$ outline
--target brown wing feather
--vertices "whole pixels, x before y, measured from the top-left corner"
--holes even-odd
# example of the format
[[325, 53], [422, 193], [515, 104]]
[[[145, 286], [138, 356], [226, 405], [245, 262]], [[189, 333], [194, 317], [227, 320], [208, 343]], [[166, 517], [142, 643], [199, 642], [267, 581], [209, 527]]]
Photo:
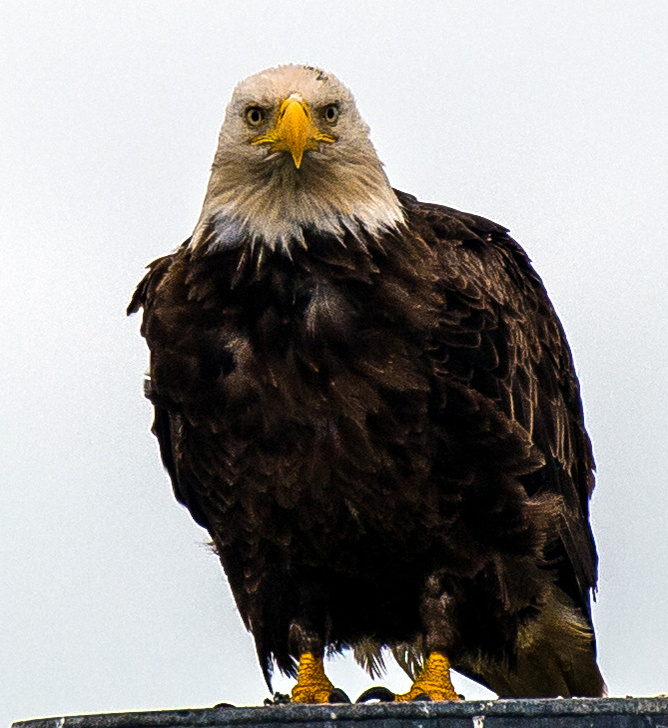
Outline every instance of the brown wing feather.
[[[196, 488], [193, 483], [195, 477], [189, 468], [182, 449], [182, 437], [183, 419], [173, 401], [164, 399], [159, 393], [150, 377], [145, 382], [145, 395], [154, 404], [154, 418], [152, 430], [158, 441], [162, 461], [170, 477], [175, 495], [178, 501], [187, 507], [196, 522], [207, 530], [211, 525], [200, 504]], [[127, 308], [127, 314], [130, 315], [143, 308], [146, 313], [142, 323], [142, 334], [146, 337], [146, 327], [157, 290], [169, 272], [177, 256], [177, 252], [157, 259], [148, 266], [148, 271], [137, 287]], [[165, 353], [157, 351], [155, 355], [159, 357]]]
[[588, 504], [594, 485], [594, 463], [591, 444], [585, 429], [579, 385], [564, 332], [541, 281], [522, 248], [508, 234], [506, 229], [488, 220], [438, 205], [422, 203], [398, 192], [413, 217], [424, 222], [423, 236], [430, 240], [439, 257], [441, 273], [438, 283], [444, 302], [436, 338], [436, 355], [445, 377], [457, 380], [494, 401], [506, 416], [523, 427], [544, 458], [544, 465], [522, 477], [528, 494], [553, 493], [562, 498], [560, 544], [547, 556], [563, 560], [558, 569], [561, 585], [571, 598], [588, 612], [590, 590], [596, 586], [597, 556], [588, 518]]

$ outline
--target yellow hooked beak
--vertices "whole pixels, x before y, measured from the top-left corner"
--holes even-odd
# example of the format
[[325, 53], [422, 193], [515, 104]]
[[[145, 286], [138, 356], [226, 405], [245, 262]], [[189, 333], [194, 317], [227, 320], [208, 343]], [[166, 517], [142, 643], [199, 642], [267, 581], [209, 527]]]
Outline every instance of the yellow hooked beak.
[[275, 127], [269, 132], [252, 140], [252, 145], [271, 144], [271, 152], [278, 151], [290, 151], [295, 165], [299, 170], [305, 150], [317, 150], [319, 142], [334, 142], [336, 137], [320, 132], [313, 122], [308, 105], [295, 94], [291, 96], [282, 103], [278, 113]]

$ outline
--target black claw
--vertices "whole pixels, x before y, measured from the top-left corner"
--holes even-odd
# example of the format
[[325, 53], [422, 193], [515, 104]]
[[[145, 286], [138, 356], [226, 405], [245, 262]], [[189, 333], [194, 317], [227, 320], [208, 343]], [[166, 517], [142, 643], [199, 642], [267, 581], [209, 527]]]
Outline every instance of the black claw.
[[375, 686], [366, 690], [357, 698], [356, 703], [364, 703], [376, 700], [380, 702], [394, 702], [395, 698], [395, 693], [384, 687], [380, 686]]
[[216, 708], [230, 708], [237, 707], [232, 704], [224, 702], [217, 704], [213, 706], [214, 710]]
[[328, 701], [330, 704], [337, 703], [343, 703], [350, 704], [351, 701], [347, 694], [342, 689], [338, 688], [334, 688], [329, 695]]
[[432, 702], [432, 698], [426, 693], [421, 693], [411, 700], [414, 700], [412, 701]]
[[277, 692], [273, 694], [273, 698], [266, 698], [263, 705], [268, 706], [283, 705], [291, 702], [291, 699], [289, 695]]

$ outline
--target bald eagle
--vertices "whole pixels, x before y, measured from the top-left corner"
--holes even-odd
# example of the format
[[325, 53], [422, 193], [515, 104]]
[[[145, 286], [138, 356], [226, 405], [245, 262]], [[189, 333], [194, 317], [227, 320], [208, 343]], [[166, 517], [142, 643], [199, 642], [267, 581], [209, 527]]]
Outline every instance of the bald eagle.
[[327, 702], [334, 692], [323, 665], [325, 654], [349, 648], [374, 678], [381, 672], [388, 649], [412, 678], [412, 689], [394, 699], [457, 699], [450, 678], [451, 667], [507, 697], [601, 696], [605, 688], [596, 660], [589, 600], [597, 579], [597, 556], [588, 517], [595, 468], [571, 354], [560, 322], [525, 252], [501, 226], [479, 216], [421, 201], [390, 186], [350, 92], [335, 76], [310, 66], [290, 65], [265, 70], [237, 84], [227, 109], [201, 214], [191, 237], [174, 252], [152, 262], [129, 304], [129, 314], [143, 308], [142, 332], [151, 351], [147, 395], [155, 409], [154, 431], [177, 498], [210, 534], [269, 686], [274, 666], [297, 679], [291, 698], [299, 702]]

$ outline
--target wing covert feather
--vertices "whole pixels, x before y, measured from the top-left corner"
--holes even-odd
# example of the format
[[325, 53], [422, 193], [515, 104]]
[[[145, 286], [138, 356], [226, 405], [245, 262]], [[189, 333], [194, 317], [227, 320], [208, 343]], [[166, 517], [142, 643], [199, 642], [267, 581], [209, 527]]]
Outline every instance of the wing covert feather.
[[[198, 500], [197, 489], [193, 483], [195, 477], [188, 467], [187, 461], [182, 451], [182, 436], [183, 420], [173, 401], [164, 401], [149, 376], [145, 383], [145, 395], [154, 404], [154, 418], [152, 430], [158, 441], [162, 462], [170, 477], [176, 499], [187, 507], [195, 521], [203, 527], [208, 529], [210, 524]], [[148, 267], [148, 271], [138, 285], [127, 309], [127, 315], [134, 314], [142, 307], [145, 313], [142, 324], [142, 334], [146, 336], [146, 327], [155, 298], [155, 293], [170, 269], [176, 257], [176, 252], [156, 259]], [[167, 341], [165, 349], [170, 347]]]
[[594, 485], [594, 462], [590, 440], [585, 429], [579, 385], [565, 334], [542, 283], [522, 248], [508, 234], [506, 229], [486, 219], [433, 204], [422, 203], [399, 193], [412, 221], [419, 232], [433, 248], [439, 260], [439, 291], [443, 305], [434, 343], [434, 358], [441, 375], [475, 389], [495, 403], [505, 416], [521, 425], [544, 457], [544, 465], [522, 479], [528, 494], [554, 493], [562, 498], [560, 537], [562, 552], [547, 555], [569, 563], [557, 565], [563, 587], [589, 612], [589, 592], [596, 587], [597, 555], [588, 519], [589, 501]]

